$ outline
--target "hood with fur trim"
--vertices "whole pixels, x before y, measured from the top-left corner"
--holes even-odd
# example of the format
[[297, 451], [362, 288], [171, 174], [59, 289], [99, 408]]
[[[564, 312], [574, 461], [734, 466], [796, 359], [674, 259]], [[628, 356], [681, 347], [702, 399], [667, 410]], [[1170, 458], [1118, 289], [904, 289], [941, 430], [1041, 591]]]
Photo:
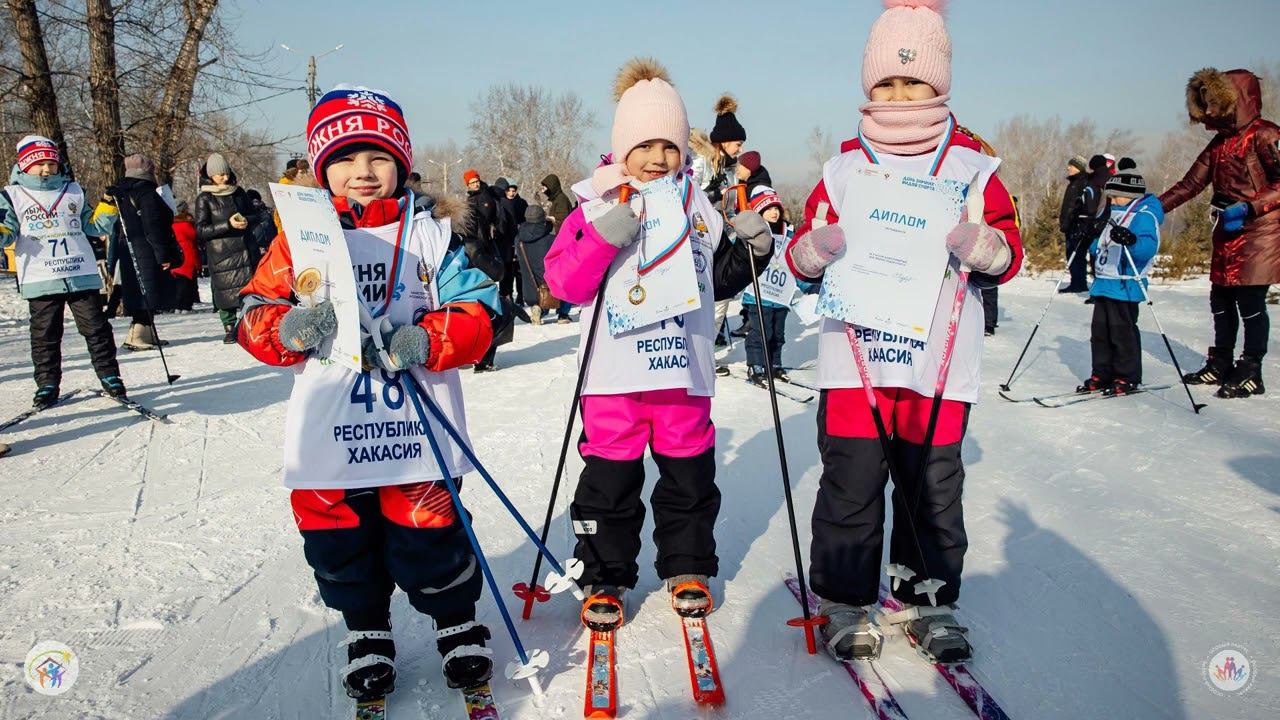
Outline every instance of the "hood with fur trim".
[[1189, 81], [1186, 90], [1186, 104], [1190, 120], [1215, 130], [1233, 132], [1242, 129], [1260, 116], [1262, 101], [1261, 85], [1258, 76], [1248, 70], [1240, 69], [1222, 72], [1212, 68], [1205, 68], [1195, 73]]

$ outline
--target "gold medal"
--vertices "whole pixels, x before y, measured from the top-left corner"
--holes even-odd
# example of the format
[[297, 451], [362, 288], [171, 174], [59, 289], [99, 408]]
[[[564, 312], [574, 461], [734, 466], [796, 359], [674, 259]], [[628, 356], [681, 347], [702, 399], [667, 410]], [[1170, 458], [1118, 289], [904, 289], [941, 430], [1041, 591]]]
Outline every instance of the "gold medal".
[[295, 292], [301, 297], [306, 297], [310, 298], [321, 286], [323, 282], [323, 277], [320, 271], [315, 268], [307, 268], [297, 275], [294, 286]]
[[637, 306], [643, 303], [646, 297], [646, 292], [642, 286], [637, 283], [628, 292], [627, 296], [630, 303]]

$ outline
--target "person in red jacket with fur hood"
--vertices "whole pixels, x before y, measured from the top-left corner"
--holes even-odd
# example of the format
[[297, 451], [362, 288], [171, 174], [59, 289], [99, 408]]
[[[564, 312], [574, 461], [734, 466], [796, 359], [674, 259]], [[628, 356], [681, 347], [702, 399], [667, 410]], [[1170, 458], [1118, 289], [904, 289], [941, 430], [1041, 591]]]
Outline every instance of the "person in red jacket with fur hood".
[[324, 361], [313, 353], [338, 328], [333, 305], [327, 301], [311, 306], [299, 303], [288, 237], [278, 234], [242, 294], [244, 311], [237, 328], [239, 343], [263, 363], [295, 369], [284, 438], [284, 484], [291, 489], [292, 510], [324, 604], [341, 612], [350, 634], [345, 642], [349, 662], [340, 674], [348, 694], [360, 700], [382, 697], [395, 687], [394, 649], [389, 614], [393, 587], [401, 586], [413, 608], [434, 618], [445, 677], [451, 687], [470, 688], [489, 680], [492, 664], [484, 647], [489, 631], [474, 620], [483, 577], [446, 485], [473, 469], [458, 447], [445, 443], [445, 469], [423, 463], [422, 428], [406, 395], [416, 390], [402, 375], [409, 372], [467, 441], [458, 366], [478, 361], [492, 342], [491, 313], [499, 307], [496, 286], [485, 274], [468, 266], [465, 250], [451, 220], [414, 209], [413, 194], [404, 189], [413, 158], [406, 124], [399, 106], [380, 90], [340, 85], [319, 100], [307, 123], [308, 150], [319, 185], [332, 193], [363, 302], [390, 352], [366, 352], [364, 373]]
[[[1217, 132], [1182, 180], [1159, 197], [1166, 214], [1198, 195], [1212, 183], [1212, 204], [1217, 219], [1213, 233], [1210, 304], [1214, 322], [1214, 341], [1203, 369], [1183, 377], [1190, 384], [1221, 384], [1217, 397], [1239, 398], [1264, 392], [1260, 363], [1267, 350], [1270, 329], [1265, 300], [1270, 286], [1280, 281], [1280, 127], [1261, 117], [1262, 97], [1260, 81], [1254, 73], [1240, 69], [1223, 72], [1210, 68], [1195, 73], [1188, 83], [1186, 101], [1190, 120]], [[1244, 325], [1243, 352], [1233, 368], [1231, 362], [1240, 325]]]
[[[964, 629], [953, 617], [967, 545], [961, 501], [965, 470], [960, 452], [971, 405], [977, 401], [983, 337], [982, 288], [1004, 283], [1018, 272], [1023, 255], [1013, 200], [995, 173], [1000, 161], [984, 153], [980, 142], [959, 128], [947, 104], [951, 82], [951, 45], [938, 0], [886, 0], [887, 9], [873, 26], [864, 53], [862, 81], [866, 97], [857, 138], [843, 143], [840, 154], [824, 164], [823, 177], [806, 202], [803, 221], [786, 253], [791, 269], [799, 278], [817, 281], [845, 249], [846, 239], [840, 217], [861, 211], [845, 189], [853, 174], [878, 163], [908, 174], [972, 182], [968, 192], [982, 192], [986, 210], [980, 222], [962, 221], [947, 234], [951, 269], [943, 283], [930, 337], [921, 342], [853, 326], [863, 360], [856, 361], [845, 324], [826, 317], [819, 332], [818, 385], [822, 389], [818, 413], [818, 441], [823, 469], [812, 519], [811, 573], [813, 590], [822, 599], [818, 612], [830, 619], [821, 629], [828, 651], [839, 660], [878, 657], [882, 639], [872, 618], [878, 605], [888, 464], [894, 463], [892, 506], [894, 519], [889, 554], [894, 596], [908, 608], [889, 622], [903, 622], [907, 633], [924, 653], [942, 662], [964, 661], [972, 652]], [[925, 441], [950, 318], [961, 265], [972, 269], [955, 335], [950, 370], [930, 447]], [[857, 364], [864, 362], [894, 458], [886, 460]]]

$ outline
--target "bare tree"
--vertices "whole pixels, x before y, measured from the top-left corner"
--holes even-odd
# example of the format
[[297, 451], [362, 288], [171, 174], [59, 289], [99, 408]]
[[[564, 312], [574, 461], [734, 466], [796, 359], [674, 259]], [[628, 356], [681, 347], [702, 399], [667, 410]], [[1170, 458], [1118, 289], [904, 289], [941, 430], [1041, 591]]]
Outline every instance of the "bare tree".
[[587, 133], [597, 125], [594, 115], [586, 110], [580, 97], [572, 92], [554, 96], [540, 86], [493, 85], [471, 104], [472, 119], [470, 125], [471, 144], [468, 148], [471, 164], [488, 176], [514, 177], [530, 185], [551, 172], [568, 182], [582, 175], [585, 171], [579, 159]]
[[90, 60], [88, 77], [92, 99], [92, 123], [97, 146], [98, 167], [103, 177], [116, 178], [123, 175], [124, 139], [121, 127], [119, 90], [117, 83], [117, 69], [115, 49], [115, 13], [110, 0], [86, 0], [86, 23], [88, 30]]
[[159, 108], [159, 119], [153, 132], [152, 145], [159, 179], [164, 183], [169, 177], [179, 142], [186, 128], [190, 115], [190, 107], [196, 79], [201, 69], [216, 62], [216, 58], [202, 64], [199, 59], [199, 51], [205, 30], [218, 4], [218, 0], [186, 0], [184, 4], [188, 22], [185, 34], [165, 82]]
[[814, 163], [815, 175], [820, 176], [823, 167], [827, 160], [834, 156], [835, 147], [830, 131], [814, 124], [807, 139], [807, 148]]
[[7, 0], [9, 14], [17, 32], [22, 60], [22, 69], [13, 71], [19, 75], [21, 92], [27, 99], [30, 118], [36, 132], [53, 140], [59, 147], [64, 159], [69, 157], [66, 139], [63, 132], [53, 80], [53, 76], [45, 46], [45, 41], [39, 15], [34, 0]]

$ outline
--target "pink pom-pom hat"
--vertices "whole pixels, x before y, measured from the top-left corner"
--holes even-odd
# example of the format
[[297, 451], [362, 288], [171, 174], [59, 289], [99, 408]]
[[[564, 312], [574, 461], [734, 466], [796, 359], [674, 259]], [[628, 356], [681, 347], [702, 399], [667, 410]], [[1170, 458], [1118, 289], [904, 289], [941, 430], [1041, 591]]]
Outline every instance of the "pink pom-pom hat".
[[942, 15], [947, 3], [943, 0], [884, 0], [886, 9], [872, 26], [864, 52], [862, 75], [864, 92], [869, 99], [871, 89], [881, 81], [894, 76], [912, 77], [927, 83], [940, 95], [950, 94], [952, 46]]

